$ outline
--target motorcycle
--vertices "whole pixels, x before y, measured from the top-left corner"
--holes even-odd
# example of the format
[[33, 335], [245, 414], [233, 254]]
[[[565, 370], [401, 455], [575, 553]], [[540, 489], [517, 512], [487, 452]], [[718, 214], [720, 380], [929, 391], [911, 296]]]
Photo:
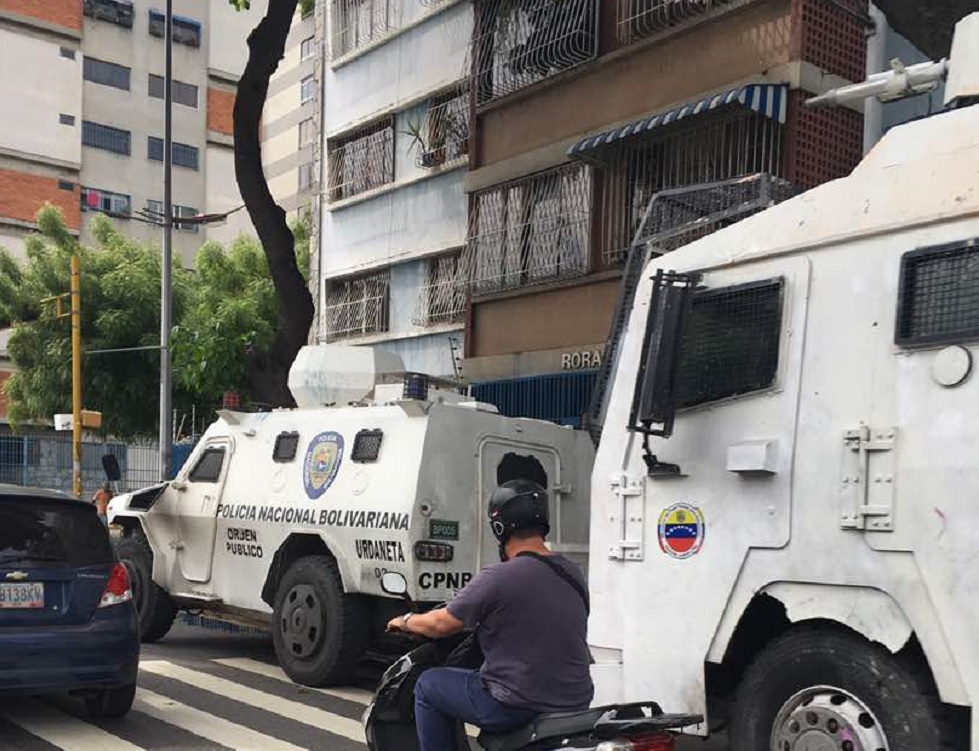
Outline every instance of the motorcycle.
[[[569, 751], [673, 751], [677, 730], [704, 722], [702, 715], [666, 714], [654, 701], [596, 707], [580, 712], [542, 714], [528, 725], [506, 733], [479, 732], [476, 743], [485, 751], [547, 751], [554, 748]], [[391, 664], [382, 676], [372, 702], [362, 717], [369, 751], [419, 751], [414, 715], [414, 687], [420, 675], [429, 668], [442, 666], [478, 669], [483, 661], [474, 633], [462, 633], [450, 638], [434, 641], [426, 641]], [[382, 589], [389, 594], [402, 597], [413, 611], [418, 611], [407, 592], [407, 582], [401, 574], [389, 572], [382, 576]], [[466, 727], [460, 722], [457, 727], [455, 748], [444, 751], [471, 751]]]

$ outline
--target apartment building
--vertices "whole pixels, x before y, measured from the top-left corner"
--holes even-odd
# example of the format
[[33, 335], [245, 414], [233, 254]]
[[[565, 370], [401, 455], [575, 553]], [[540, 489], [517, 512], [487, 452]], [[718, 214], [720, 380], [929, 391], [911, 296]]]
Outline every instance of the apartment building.
[[476, 394], [506, 410], [579, 425], [603, 357], [623, 269], [639, 228], [665, 252], [764, 206], [850, 172], [864, 153], [864, 125], [862, 108], [807, 109], [804, 100], [835, 86], [865, 79], [868, 35], [875, 28], [864, 0], [475, 0], [469, 76], [475, 122], [465, 186], [470, 204], [463, 281], [471, 298], [466, 327], [464, 374], [476, 384]]
[[457, 0], [330, 0], [325, 7], [327, 58], [322, 70], [324, 160], [317, 297], [317, 339], [378, 346], [402, 356], [408, 369], [443, 376], [455, 374], [461, 352], [466, 297], [455, 280], [467, 230], [467, 201], [462, 188], [470, 154], [470, 115], [467, 65], [468, 41], [472, 32], [472, 4]]
[[[0, 111], [0, 242], [16, 254], [23, 254], [23, 237], [33, 229], [36, 212], [47, 201], [62, 207], [68, 227], [89, 241], [87, 218], [97, 212], [109, 215], [125, 234], [144, 241], [160, 242], [160, 228], [142, 218], [162, 216], [165, 19], [161, 7], [152, 0], [57, 0], [41, 3], [24, 0], [0, 0], [0, 96], [6, 104]], [[175, 0], [173, 44], [173, 196], [176, 216], [227, 211], [241, 204], [233, 176], [232, 111], [236, 83], [246, 59], [245, 37], [265, 9], [257, 1], [249, 13], [237, 13], [226, 0]], [[174, 226], [174, 254], [189, 266], [204, 238], [229, 239], [249, 227], [246, 213], [238, 211], [224, 226], [204, 228], [188, 224]]]

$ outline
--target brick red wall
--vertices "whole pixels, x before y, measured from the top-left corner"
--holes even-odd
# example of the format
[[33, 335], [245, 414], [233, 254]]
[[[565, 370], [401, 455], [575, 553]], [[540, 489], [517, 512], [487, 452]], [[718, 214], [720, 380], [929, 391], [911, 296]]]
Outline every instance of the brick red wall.
[[815, 109], [805, 107], [804, 101], [814, 95], [804, 91], [793, 91], [790, 95], [787, 126], [786, 177], [793, 183], [807, 189], [828, 181], [848, 175], [860, 161], [863, 154], [863, 116], [859, 113], [844, 107], [819, 108]]
[[78, 31], [82, 30], [82, 0], [0, 0], [0, 11], [7, 12], [36, 19]]
[[866, 27], [860, 22], [860, 17], [868, 17], [869, 0], [793, 0], [792, 15], [794, 57], [813, 64], [826, 72], [838, 75], [852, 82], [862, 82], [866, 77], [866, 54], [867, 50]]
[[66, 226], [72, 229], [79, 229], [81, 221], [79, 188], [75, 182], [71, 191], [59, 188], [59, 179], [0, 168], [0, 217], [34, 223], [38, 211], [47, 201], [61, 208], [64, 214]]
[[233, 111], [235, 96], [234, 92], [209, 87], [207, 94], [207, 126], [208, 130], [229, 135], [233, 135]]

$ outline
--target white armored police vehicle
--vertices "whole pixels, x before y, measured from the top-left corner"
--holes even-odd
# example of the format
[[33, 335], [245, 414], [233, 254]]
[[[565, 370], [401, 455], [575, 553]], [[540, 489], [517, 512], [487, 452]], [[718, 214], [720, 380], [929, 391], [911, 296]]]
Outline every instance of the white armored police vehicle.
[[496, 543], [485, 523], [488, 498], [498, 484], [513, 478], [530, 478], [551, 489], [552, 546], [584, 561], [587, 548], [589, 479], [594, 453], [586, 434], [544, 422], [503, 417], [490, 405], [475, 402], [420, 375], [406, 374], [399, 358], [373, 349], [326, 345], [302, 349], [290, 373], [290, 386], [299, 408], [260, 413], [224, 412], [203, 436], [174, 481], [115, 498], [109, 507], [110, 524], [123, 535], [116, 545], [133, 581], [144, 641], [165, 635], [178, 609], [199, 610], [236, 622], [270, 627], [280, 664], [293, 680], [310, 686], [341, 683], [364, 653], [383, 636], [385, 621], [404, 609], [404, 604], [383, 594], [379, 579], [388, 570], [405, 575], [415, 601], [440, 602], [465, 585], [479, 568], [499, 559]]
[[635, 293], [609, 366], [603, 424], [593, 480], [589, 572], [592, 601], [590, 629], [598, 703], [655, 699], [670, 711], [704, 713], [715, 727], [727, 720], [732, 751], [979, 751], [979, 288], [979, 13], [959, 23], [950, 61], [897, 70], [831, 94], [817, 105], [920, 90], [945, 77], [947, 110], [891, 130], [849, 177], [811, 190], [667, 254], [641, 243]]

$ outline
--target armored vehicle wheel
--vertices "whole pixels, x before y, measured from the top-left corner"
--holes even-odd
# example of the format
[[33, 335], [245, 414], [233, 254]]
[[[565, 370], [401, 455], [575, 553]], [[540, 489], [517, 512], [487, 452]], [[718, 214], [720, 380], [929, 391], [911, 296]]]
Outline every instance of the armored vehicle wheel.
[[154, 583], [152, 579], [153, 554], [149, 544], [142, 532], [138, 530], [116, 542], [116, 550], [120, 561], [125, 567], [130, 578], [134, 602], [138, 615], [141, 639], [145, 643], [151, 643], [160, 639], [168, 633], [176, 616], [177, 608], [167, 592]]
[[345, 682], [367, 649], [369, 641], [369, 612], [366, 600], [361, 596], [344, 593], [336, 562], [330, 556], [308, 556], [294, 562], [280, 581], [276, 592], [272, 628], [274, 645], [279, 663], [290, 678], [297, 683], [312, 686], [336, 685]]
[[738, 689], [730, 731], [731, 751], [918, 751], [922, 749], [952, 749], [942, 743], [942, 728], [937, 718], [937, 702], [921, 689], [914, 675], [886, 650], [852, 635], [825, 630], [811, 629], [789, 632], [764, 649], [750, 665]]

